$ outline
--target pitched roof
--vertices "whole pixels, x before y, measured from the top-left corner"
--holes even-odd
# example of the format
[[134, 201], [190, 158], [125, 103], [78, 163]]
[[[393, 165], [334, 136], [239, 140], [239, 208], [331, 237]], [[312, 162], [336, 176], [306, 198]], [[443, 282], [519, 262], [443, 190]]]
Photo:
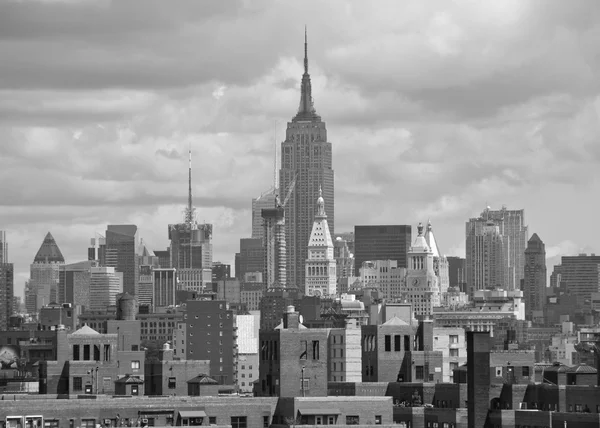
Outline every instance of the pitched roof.
[[405, 321], [399, 318], [395, 315], [394, 316], [384, 323], [381, 325], [388, 326], [408, 326], [409, 324]]
[[72, 335], [98, 335], [101, 334], [91, 328], [87, 325], [87, 324], [75, 331]]
[[209, 377], [208, 375], [204, 374], [200, 374], [194, 378], [187, 381], [187, 383], [197, 384], [210, 385], [215, 385], [220, 384], [216, 380]]
[[63, 263], [65, 262], [64, 258], [51, 233], [48, 232], [44, 239], [42, 244], [39, 249], [34, 259], [34, 263]]
[[440, 257], [440, 253], [438, 248], [436, 239], [435, 238], [433, 233], [431, 221], [428, 221], [427, 229], [426, 230], [425, 235], [425, 239], [429, 247], [433, 253], [434, 258], [435, 257]]
[[584, 363], [571, 367], [566, 368], [565, 372], [568, 373], [573, 373], [582, 374], [584, 373], [589, 374], [593, 374], [597, 373], [597, 369]]
[[326, 218], [316, 218], [314, 222], [310, 237], [308, 247], [329, 247], [333, 248], [334, 246]]
[[124, 384], [143, 384], [144, 382], [140, 377], [128, 374], [125, 375], [125, 376], [115, 381], [115, 383]]

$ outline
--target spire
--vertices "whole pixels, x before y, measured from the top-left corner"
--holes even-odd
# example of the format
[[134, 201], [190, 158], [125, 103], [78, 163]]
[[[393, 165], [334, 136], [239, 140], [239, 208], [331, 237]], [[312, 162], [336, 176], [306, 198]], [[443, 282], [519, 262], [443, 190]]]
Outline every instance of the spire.
[[425, 239], [427, 243], [427, 244], [433, 253], [434, 257], [440, 257], [440, 253], [437, 244], [436, 240], [433, 233], [431, 220], [428, 220], [427, 229], [425, 235]]
[[192, 152], [190, 146], [189, 151], [189, 162], [188, 169], [189, 167], [188, 188], [188, 204], [186, 208], [185, 215], [185, 223], [190, 225], [194, 222], [195, 210], [193, 206], [192, 197]]
[[51, 233], [48, 232], [34, 259], [34, 263], [63, 263], [65, 262], [64, 258]]
[[301, 88], [301, 96], [300, 103], [297, 115], [293, 119], [293, 121], [320, 121], [320, 117], [317, 115], [313, 104], [312, 93], [310, 76], [308, 72], [308, 53], [307, 30], [305, 25], [304, 61], [304, 73], [302, 77]]
[[319, 190], [319, 197], [317, 201], [317, 219], [323, 219], [327, 217], [325, 210], [325, 206], [324, 199], [322, 195], [322, 189], [320, 185]]

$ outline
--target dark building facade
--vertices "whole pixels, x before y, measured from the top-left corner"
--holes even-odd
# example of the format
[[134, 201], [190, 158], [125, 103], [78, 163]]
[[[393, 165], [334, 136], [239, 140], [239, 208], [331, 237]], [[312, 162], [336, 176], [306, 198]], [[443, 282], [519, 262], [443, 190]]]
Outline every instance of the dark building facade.
[[578, 306], [582, 309], [591, 309], [591, 294], [600, 291], [600, 256], [593, 254], [589, 255], [583, 254], [576, 256], [563, 256], [561, 259], [561, 266], [555, 266], [554, 281], [557, 287], [565, 290], [572, 295], [576, 297]]
[[534, 313], [543, 313], [546, 297], [547, 274], [545, 245], [535, 232], [528, 242], [525, 252], [524, 279], [523, 277], [522, 288], [524, 296], [524, 301], [526, 306], [525, 311], [526, 319], [531, 321], [535, 320]]
[[212, 268], [212, 278], [213, 282], [218, 281], [225, 280], [231, 278], [231, 265], [218, 262], [214, 262]]
[[252, 272], [259, 272], [264, 275], [265, 255], [265, 250], [263, 244], [262, 239], [258, 238], [244, 238], [240, 240], [240, 251], [236, 254], [235, 263], [235, 277], [241, 281], [245, 281], [245, 274]]
[[116, 271], [123, 273], [123, 291], [135, 296], [139, 295], [138, 291], [139, 263], [136, 250], [138, 245], [138, 230], [136, 225], [107, 225], [106, 238], [105, 261], [107, 267], [114, 267]]
[[467, 282], [466, 277], [466, 259], [464, 258], [453, 256], [447, 257], [448, 264], [449, 286], [451, 288], [458, 288], [461, 292], [466, 292], [466, 286]]
[[285, 206], [286, 239], [287, 251], [287, 286], [303, 288], [305, 280], [305, 263], [308, 252], [308, 243], [317, 206], [320, 188], [326, 204], [325, 209], [328, 215], [328, 223], [331, 235], [335, 231], [334, 186], [334, 172], [332, 168], [332, 144], [328, 142], [326, 124], [316, 112], [313, 102], [310, 76], [308, 72], [307, 43], [305, 39], [304, 72], [302, 78], [300, 104], [297, 113], [287, 125], [285, 141], [281, 142], [280, 201], [285, 201], [291, 184], [296, 183]]
[[398, 267], [407, 268], [407, 254], [411, 245], [412, 235], [412, 227], [409, 225], [370, 225], [366, 226], [355, 226], [354, 233], [354, 247], [355, 275], [358, 275], [364, 261], [385, 260], [396, 260]]
[[12, 263], [4, 263], [0, 262], [0, 331], [5, 331], [8, 327], [8, 319], [13, 314], [14, 282], [14, 267]]
[[186, 360], [210, 360], [210, 373], [205, 373], [223, 385], [232, 385], [236, 383], [235, 363], [237, 356], [236, 333], [233, 312], [225, 300], [191, 300], [186, 303]]

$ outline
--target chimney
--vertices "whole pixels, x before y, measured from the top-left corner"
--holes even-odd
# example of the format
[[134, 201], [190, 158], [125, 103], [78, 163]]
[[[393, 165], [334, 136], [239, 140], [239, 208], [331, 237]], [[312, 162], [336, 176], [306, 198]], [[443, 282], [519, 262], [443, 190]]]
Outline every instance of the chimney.
[[490, 368], [490, 337], [489, 332], [477, 332], [469, 331], [467, 334], [467, 388], [468, 428], [479, 428], [484, 427], [487, 418], [489, 406]]
[[299, 329], [299, 323], [300, 325], [299, 316], [299, 312], [295, 311], [295, 307], [290, 305], [287, 309], [283, 319], [283, 329]]

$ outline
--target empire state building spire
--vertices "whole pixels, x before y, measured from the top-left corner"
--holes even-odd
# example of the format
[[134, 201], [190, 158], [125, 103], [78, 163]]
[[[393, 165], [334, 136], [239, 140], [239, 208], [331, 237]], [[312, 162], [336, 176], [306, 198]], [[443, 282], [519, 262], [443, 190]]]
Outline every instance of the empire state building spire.
[[305, 26], [304, 60], [304, 73], [302, 77], [301, 88], [301, 94], [300, 103], [297, 115], [294, 117], [293, 121], [309, 121], [313, 120], [320, 121], [320, 118], [317, 114], [313, 104], [311, 84], [310, 76], [308, 71], [307, 36], [307, 31]]

